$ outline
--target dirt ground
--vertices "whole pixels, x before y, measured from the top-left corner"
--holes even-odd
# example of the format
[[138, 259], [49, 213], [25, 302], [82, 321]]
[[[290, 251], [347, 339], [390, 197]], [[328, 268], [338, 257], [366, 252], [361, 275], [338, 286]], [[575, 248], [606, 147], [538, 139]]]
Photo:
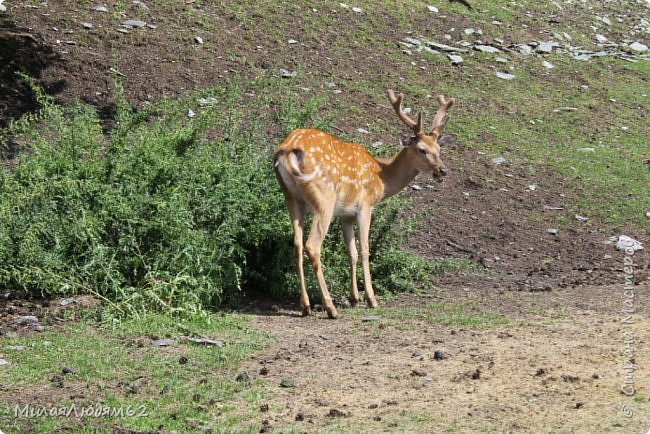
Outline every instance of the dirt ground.
[[[650, 316], [649, 251], [635, 255], [635, 313], [632, 324], [623, 324], [624, 295], [623, 254], [604, 242], [624, 232], [593, 218], [584, 224], [576, 220], [570, 206], [582, 192], [568, 188], [560, 174], [520, 167], [514, 161], [494, 166], [488, 157], [460, 142], [444, 152], [450, 174], [442, 185], [419, 178], [405, 194], [414, 198], [414, 210], [436, 203], [434, 210], [409, 240], [408, 249], [429, 259], [462, 257], [482, 265], [487, 272], [440, 276], [435, 282], [437, 289], [423, 295], [403, 295], [383, 302], [375, 321], [362, 321], [371, 311], [344, 310], [337, 321], [326, 320], [323, 313], [311, 318], [298, 317], [297, 302], [274, 307], [272, 300], [249, 307], [255, 326], [274, 337], [277, 343], [240, 369], [268, 383], [268, 406], [259, 411], [259, 426], [282, 431], [381, 432], [480, 432], [645, 433], [650, 427]], [[135, 5], [120, 19], [144, 18], [158, 27], [119, 33], [112, 15], [69, 6], [67, 1], [49, 1], [32, 7], [13, 5], [9, 14], [0, 16], [0, 127], [36, 107], [32, 94], [13, 71], [20, 69], [35, 77], [57, 101], [66, 102], [79, 98], [96, 106], [110, 128], [115, 99], [113, 79], [122, 77], [126, 98], [137, 108], [163, 96], [178, 96], [240, 75], [254, 75], [302, 64], [311, 66], [324, 82], [335, 68], [341, 82], [352, 82], [357, 74], [385, 74], [370, 58], [361, 72], [351, 57], [328, 58], [326, 47], [339, 41], [337, 28], [323, 34], [320, 43], [298, 44], [289, 55], [280, 47], [284, 42], [265, 38], [264, 31], [253, 31], [261, 50], [246, 51], [241, 43], [251, 31], [234, 16], [204, 10], [216, 29], [204, 46], [194, 42], [201, 27], [184, 21], [185, 11], [176, 15], [153, 3], [145, 14]], [[431, 303], [472, 306], [473, 312], [498, 314], [508, 322], [473, 326], [444, 325], [422, 318]], [[625, 336], [634, 335], [634, 396], [623, 395]], [[336, 126], [352, 133], [358, 124], [340, 118]], [[375, 105], [367, 107], [369, 118], [385, 115]], [[352, 101], [362, 96], [351, 90], [340, 97]], [[21, 312], [0, 312], [7, 321]], [[647, 231], [638, 238], [650, 247]], [[200, 2], [187, 2], [186, 8], [200, 8]], [[231, 47], [232, 52], [225, 57], [219, 48]], [[291, 18], [300, 26], [299, 10]], [[82, 28], [81, 21], [92, 22], [92, 28]], [[444, 354], [442, 361], [434, 358], [436, 350]], [[284, 379], [295, 387], [280, 387]], [[118, 2], [106, 1], [111, 10]]]
[[[255, 326], [276, 336], [277, 344], [242, 368], [269, 384], [268, 411], [259, 414], [260, 426], [270, 426], [281, 432], [289, 428], [302, 432], [524, 432], [592, 433], [599, 432], [644, 433], [650, 428], [648, 396], [650, 392], [649, 304], [643, 302], [650, 294], [650, 285], [636, 286], [635, 293], [639, 306], [632, 325], [622, 324], [623, 289], [621, 285], [557, 289], [545, 293], [496, 291], [477, 286], [469, 290], [451, 289], [436, 293], [435, 299], [404, 294], [388, 302], [376, 321], [363, 322], [372, 311], [364, 310], [361, 315], [344, 312], [339, 321], [326, 320], [324, 314], [314, 318], [300, 318], [297, 310], [280, 309], [277, 315], [255, 315]], [[462, 303], [471, 298], [482, 311], [504, 314], [512, 323], [485, 328], [441, 326], [416, 318], [395, 316], [395, 312], [419, 309], [427, 302]], [[624, 332], [634, 334], [634, 355], [637, 365], [633, 380], [636, 400], [620, 392], [625, 378], [623, 353], [625, 349]], [[291, 380], [296, 387], [285, 388], [280, 385], [283, 380]], [[434, 356], [436, 351], [442, 351], [447, 358], [436, 360]]]

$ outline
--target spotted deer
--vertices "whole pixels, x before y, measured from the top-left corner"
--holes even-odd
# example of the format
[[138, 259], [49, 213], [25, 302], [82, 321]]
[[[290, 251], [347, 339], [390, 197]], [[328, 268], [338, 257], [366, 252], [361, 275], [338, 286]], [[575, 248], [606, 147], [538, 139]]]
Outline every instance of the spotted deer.
[[390, 158], [374, 158], [361, 145], [346, 143], [317, 129], [296, 129], [279, 146], [274, 156], [276, 176], [284, 195], [294, 231], [295, 260], [300, 282], [300, 304], [303, 315], [311, 315], [310, 302], [306, 288], [303, 267], [303, 229], [305, 213], [310, 210], [313, 214], [312, 226], [304, 248], [315, 272], [321, 293], [323, 306], [330, 318], [337, 318], [337, 313], [326, 284], [320, 259], [322, 243], [334, 216], [340, 216], [351, 272], [350, 301], [353, 306], [360, 304], [356, 276], [356, 268], [358, 257], [354, 231], [354, 222], [358, 225], [361, 256], [367, 305], [372, 308], [378, 307], [372, 286], [369, 262], [369, 231], [373, 207], [379, 202], [399, 192], [421, 172], [430, 172], [439, 182], [448, 172], [440, 156], [440, 147], [448, 136], [441, 138], [441, 134], [448, 121], [447, 111], [455, 102], [454, 98], [447, 100], [441, 94], [437, 99], [439, 106], [431, 129], [427, 134], [423, 130], [422, 112], [418, 114], [417, 121], [413, 121], [402, 109], [403, 94], [396, 95], [392, 90], [387, 90], [388, 98], [400, 120], [412, 130], [413, 135], [400, 152]]

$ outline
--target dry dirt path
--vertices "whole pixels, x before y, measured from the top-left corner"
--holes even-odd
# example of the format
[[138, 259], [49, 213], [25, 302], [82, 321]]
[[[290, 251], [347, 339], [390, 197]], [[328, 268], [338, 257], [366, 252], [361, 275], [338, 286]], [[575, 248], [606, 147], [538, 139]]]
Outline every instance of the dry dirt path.
[[[267, 382], [268, 407], [261, 410], [259, 419], [276, 432], [582, 432], [646, 433], [650, 427], [650, 302], [650, 284], [636, 286], [634, 324], [623, 324], [623, 285], [575, 288], [542, 293], [520, 292], [502, 292], [468, 293], [462, 290], [446, 290], [432, 297], [405, 295], [385, 303], [377, 312], [366, 310], [344, 310], [340, 320], [326, 320], [324, 314], [310, 318], [301, 318], [293, 311], [280, 309], [276, 315], [254, 315], [254, 325], [276, 338], [277, 343], [242, 368]], [[624, 349], [632, 347], [636, 368], [633, 373], [634, 396], [627, 396], [620, 391], [625, 380]], [[457, 306], [445, 316], [437, 315], [445, 306]], [[625, 333], [634, 335], [633, 344], [626, 346]], [[364, 322], [364, 316], [377, 314], [378, 320]], [[446, 358], [439, 360], [434, 359], [435, 351], [442, 351]], [[296, 387], [281, 387], [283, 379]]]

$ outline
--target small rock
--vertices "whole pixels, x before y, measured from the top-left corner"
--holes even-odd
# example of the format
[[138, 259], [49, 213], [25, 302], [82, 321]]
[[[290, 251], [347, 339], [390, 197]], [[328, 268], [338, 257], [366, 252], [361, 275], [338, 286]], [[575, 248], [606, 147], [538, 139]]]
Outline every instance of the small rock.
[[419, 185], [415, 184], [411, 186], [412, 189], [416, 191], [418, 191], [422, 190], [422, 187]]
[[576, 220], [582, 223], [588, 221], [589, 219], [589, 218], [576, 214], [575, 216]]
[[552, 41], [549, 41], [545, 42], [539, 42], [536, 48], [537, 51], [543, 53], [551, 53], [556, 43]]
[[345, 413], [337, 409], [331, 409], [327, 415], [327, 417], [332, 417], [330, 418], [339, 417], [345, 417], [346, 415]]
[[149, 7], [143, 2], [139, 0], [133, 0], [132, 3], [138, 6], [142, 9], [148, 11], [149, 11]]
[[412, 353], [411, 357], [416, 358], [422, 356], [422, 355], [421, 351], [417, 350]]
[[650, 211], [647, 211], [645, 214], [646, 217], [649, 218], [650, 218]]
[[369, 316], [365, 316], [361, 318], [362, 323], [363, 322], [367, 322], [380, 321], [381, 319], [381, 317], [375, 315], [371, 315]]
[[194, 41], [200, 45], [202, 45], [204, 42], [202, 38], [203, 37], [198, 36], [195, 36]]
[[224, 342], [216, 340], [205, 339], [201, 338], [188, 338], [188, 342], [189, 341], [198, 345], [209, 346], [216, 346], [220, 348], [224, 347]]
[[26, 316], [22, 316], [14, 320], [14, 324], [17, 325], [25, 325], [34, 326], [38, 324], [38, 320], [36, 316], [28, 315]]
[[499, 53], [502, 51], [501, 50], [495, 47], [487, 45], [475, 45], [473, 48], [478, 51], [484, 52], [487, 53]]
[[363, 128], [357, 128], [357, 132], [364, 134], [369, 134], [369, 131]]
[[83, 28], [87, 29], [91, 29], [93, 28], [93, 24], [88, 22], [81, 22], [80, 24]]
[[296, 387], [295, 383], [293, 380], [287, 379], [283, 379], [280, 384], [281, 387], [286, 388], [292, 388]]
[[459, 64], [463, 62], [464, 60], [462, 56], [450, 54], [448, 56], [452, 64]]
[[75, 374], [77, 373], [76, 369], [69, 367], [63, 367], [62, 369], [62, 373], [67, 375], [68, 374]]
[[295, 417], [295, 421], [299, 421], [298, 422], [304, 421], [305, 417], [303, 413], [298, 413]]
[[438, 13], [439, 11], [437, 7], [431, 5], [427, 5], [427, 9], [431, 12]]
[[140, 28], [145, 27], [147, 23], [143, 21], [139, 20], [127, 20], [123, 22], [122, 21], [122, 26], [126, 27], [135, 28]]
[[0, 358], [0, 366], [8, 365], [10, 363], [7, 360], [3, 359]]
[[554, 228], [549, 228], [548, 230], [547, 228], [547, 233], [554, 235], [556, 235], [558, 233], [558, 229]]
[[352, 7], [352, 11], [357, 13], [361, 13], [363, 11], [362, 8], [358, 7]]
[[582, 148], [578, 148], [577, 151], [582, 152], [595, 152], [595, 148], [591, 147], [584, 147]]
[[175, 344], [175, 341], [171, 339], [155, 339], [157, 340], [153, 340], [149, 343], [153, 346], [160, 347], [164, 347], [171, 346]]
[[94, 11], [99, 12], [108, 12], [108, 8], [104, 5], [99, 5], [94, 8]]
[[503, 63], [504, 64], [508, 62], [508, 59], [507, 59], [503, 57], [496, 57], [494, 60], [499, 63]]
[[25, 346], [21, 345], [14, 345], [10, 346], [7, 346], [7, 349], [17, 351], [23, 351], [25, 348]]
[[413, 376], [422, 377], [426, 377], [427, 375], [427, 373], [421, 370], [419, 370], [415, 369], [414, 371], [413, 369], [410, 375]]
[[213, 97], [209, 97], [205, 98], [199, 98], [198, 101], [199, 105], [202, 106], [212, 106], [218, 104], [219, 100], [217, 98]]
[[497, 77], [504, 80], [512, 80], [516, 77], [515, 76], [509, 73], [506, 73], [498, 71], [497, 70], [496, 75]]
[[643, 250], [644, 248], [642, 243], [628, 236], [624, 235], [620, 235], [616, 245], [617, 249], [622, 250], [627, 250], [631, 249], [632, 251]]
[[507, 160], [506, 158], [499, 156], [501, 157], [495, 157], [491, 159], [491, 163], [495, 165], [499, 165], [503, 164], [507, 162]]
[[192, 109], [188, 109], [187, 116], [188, 118], [192, 118], [196, 116], [196, 114]]
[[76, 303], [78, 302], [75, 299], [71, 298], [65, 298], [61, 300], [60, 300], [59, 304], [61, 305], [59, 306], [65, 306]]
[[383, 145], [384, 143], [381, 141], [377, 141], [375, 142], [374, 142], [370, 145], [374, 148], [377, 148]]
[[608, 38], [601, 34], [596, 34], [595, 36], [598, 42], [600, 43], [604, 43], [608, 41]]
[[465, 36], [466, 35], [470, 35], [476, 32], [475, 31], [473, 28], [468, 28], [464, 29], [464, 31]]
[[444, 352], [440, 350], [436, 350], [434, 353], [433, 358], [435, 360], [443, 360], [447, 358], [447, 356]]
[[536, 191], [537, 187], [536, 184], [532, 184], [527, 187], [527, 189], [530, 191]]
[[347, 355], [343, 354], [345, 355], [340, 355], [336, 357], [336, 359], [346, 361], [352, 361], [353, 359], [354, 358], [349, 355]]
[[50, 378], [51, 383], [52, 382], [59, 383], [63, 383], [64, 379], [64, 377], [60, 375], [56, 374]]
[[290, 45], [297, 44], [298, 42], [298, 41], [294, 39], [290, 39], [286, 42]]
[[282, 78], [295, 78], [298, 74], [298, 72], [296, 71], [289, 71], [285, 69], [282, 69], [280, 70]]
[[239, 374], [238, 374], [236, 378], [237, 383], [238, 382], [242, 382], [249, 383], [250, 381], [250, 377], [248, 373], [247, 372], [243, 372]]
[[562, 380], [566, 382], [573, 383], [577, 382], [581, 379], [577, 376], [565, 374], [561, 375]]
[[545, 68], [550, 69], [552, 69], [556, 67], [551, 63], [547, 61], [543, 61], [542, 64]]
[[629, 45], [629, 48], [634, 51], [637, 52], [643, 53], [648, 51], [648, 46], [645, 45], [637, 41]]

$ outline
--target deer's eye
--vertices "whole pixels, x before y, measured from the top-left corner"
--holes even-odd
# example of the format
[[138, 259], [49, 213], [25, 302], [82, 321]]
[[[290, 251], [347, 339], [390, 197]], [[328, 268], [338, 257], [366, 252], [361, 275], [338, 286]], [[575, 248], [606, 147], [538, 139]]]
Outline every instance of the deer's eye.
[[424, 149], [419, 148], [418, 150], [422, 155], [426, 155], [427, 153], [428, 152]]

